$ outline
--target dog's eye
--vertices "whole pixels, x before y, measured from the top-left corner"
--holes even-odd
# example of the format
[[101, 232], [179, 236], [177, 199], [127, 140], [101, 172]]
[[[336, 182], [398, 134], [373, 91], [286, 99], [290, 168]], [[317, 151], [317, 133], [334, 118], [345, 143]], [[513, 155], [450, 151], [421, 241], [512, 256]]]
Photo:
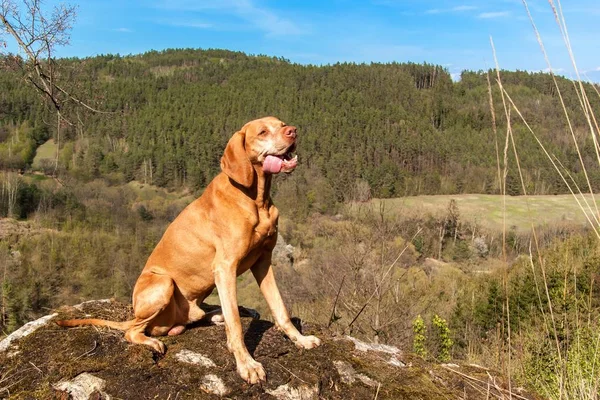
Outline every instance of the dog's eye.
[[263, 131], [262, 129], [259, 133], [259, 135], [264, 135], [268, 132], [267, 131], [263, 129]]

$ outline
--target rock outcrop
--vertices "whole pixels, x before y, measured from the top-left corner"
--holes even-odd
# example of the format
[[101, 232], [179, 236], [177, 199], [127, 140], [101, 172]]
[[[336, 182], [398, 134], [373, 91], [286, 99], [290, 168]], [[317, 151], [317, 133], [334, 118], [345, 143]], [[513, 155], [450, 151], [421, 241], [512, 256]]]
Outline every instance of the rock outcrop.
[[[497, 374], [476, 366], [440, 365], [430, 364], [414, 356], [403, 354], [396, 347], [369, 344], [350, 337], [336, 336], [317, 326], [298, 324], [304, 332], [317, 335], [324, 341], [321, 347], [308, 351], [298, 349], [269, 322], [250, 318], [243, 318], [246, 345], [255, 358], [263, 364], [268, 376], [266, 382], [260, 385], [248, 385], [237, 376], [234, 357], [227, 350], [224, 326], [198, 325], [177, 336], [161, 338], [167, 346], [166, 355], [158, 355], [145, 346], [125, 342], [122, 332], [97, 327], [61, 328], [52, 323], [52, 319], [91, 316], [124, 321], [132, 316], [130, 306], [110, 301], [97, 301], [60, 309], [55, 313], [33, 322], [0, 341], [0, 398], [17, 399], [209, 399], [215, 398], [308, 400], [317, 399], [432, 399], [457, 398], [463, 399], [508, 398], [506, 387], [500, 378], [491, 378]], [[520, 398], [536, 398], [525, 393], [519, 393]]]

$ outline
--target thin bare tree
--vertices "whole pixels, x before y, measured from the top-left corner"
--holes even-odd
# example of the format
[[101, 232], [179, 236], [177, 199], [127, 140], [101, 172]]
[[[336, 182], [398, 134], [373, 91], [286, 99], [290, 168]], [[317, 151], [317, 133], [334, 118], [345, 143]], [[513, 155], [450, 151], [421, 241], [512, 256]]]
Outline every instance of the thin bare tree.
[[54, 6], [52, 10], [43, 8], [43, 0], [0, 0], [0, 43], [7, 49], [6, 42], [1, 39], [7, 36], [15, 41], [20, 54], [13, 57], [5, 57], [5, 61], [10, 59], [15, 68], [21, 71], [23, 79], [36, 89], [45, 101], [56, 111], [57, 119], [57, 140], [56, 169], [58, 165], [58, 154], [60, 146], [60, 135], [62, 123], [73, 125], [65, 115], [65, 107], [70, 103], [87, 109], [94, 112], [101, 112], [72, 94], [61, 82], [54, 56], [55, 48], [69, 44], [71, 29], [76, 17], [76, 6], [65, 4]]
[[0, 198], [6, 201], [6, 210], [8, 218], [16, 218], [17, 214], [17, 200], [19, 189], [20, 184], [20, 180], [19, 176], [15, 173], [11, 172], [3, 172], [0, 176]]

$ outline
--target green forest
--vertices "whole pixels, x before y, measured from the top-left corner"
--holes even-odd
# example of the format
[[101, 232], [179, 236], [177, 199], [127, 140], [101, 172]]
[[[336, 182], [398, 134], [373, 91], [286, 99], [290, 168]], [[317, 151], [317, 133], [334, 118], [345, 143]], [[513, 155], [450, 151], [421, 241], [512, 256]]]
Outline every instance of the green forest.
[[[56, 112], [23, 76], [23, 59], [10, 55], [0, 56], [0, 336], [62, 305], [109, 297], [128, 302], [140, 269], [170, 222], [196, 197], [219, 171], [219, 161], [229, 137], [247, 121], [270, 114], [298, 127], [299, 166], [293, 174], [274, 178], [274, 200], [280, 210], [280, 240], [293, 246], [275, 269], [279, 285], [293, 316], [371, 341], [392, 344], [436, 362], [463, 360], [495, 369], [548, 398], [565, 399], [597, 398], [600, 375], [598, 349], [600, 326], [600, 247], [592, 229], [566, 221], [524, 232], [508, 225], [504, 230], [487, 228], [470, 217], [470, 209], [459, 209], [451, 195], [475, 193], [502, 194], [502, 181], [498, 169], [507, 140], [507, 124], [494, 71], [467, 71], [455, 82], [442, 66], [416, 63], [307, 65], [294, 64], [285, 59], [221, 50], [175, 49], [127, 56], [113, 55], [55, 60], [58, 81], [97, 112], [68, 100], [61, 110], [63, 118], [58, 126]], [[502, 83], [551, 156], [560, 161], [566, 176], [586, 191], [586, 179], [551, 74], [501, 70]], [[512, 150], [507, 152], [506, 193], [548, 195], [570, 192], [515, 111], [510, 118], [523, 178], [523, 186]], [[593, 190], [600, 191], [600, 169], [588, 123], [581, 109], [581, 94], [572, 80], [556, 77]], [[380, 198], [448, 194], [448, 204], [433, 214], [386, 209]], [[251, 276], [239, 277], [238, 303], [259, 309], [264, 319], [270, 315]], [[600, 107], [597, 85], [583, 84], [595, 113]], [[491, 81], [495, 113], [490, 112], [488, 77]], [[213, 293], [208, 302], [219, 302]]]
[[[495, 138], [488, 101], [488, 86], [485, 72], [463, 72], [459, 82], [453, 82], [447, 70], [437, 65], [405, 63], [373, 64], [298, 65], [281, 58], [248, 55], [232, 51], [178, 49], [127, 56], [105, 55], [82, 59], [58, 59], [60, 77], [78, 97], [102, 112], [98, 114], [77, 106], [62, 111], [68, 120], [57, 133], [54, 113], [20, 74], [20, 58], [6, 55], [0, 61], [0, 168], [12, 170], [30, 170], [37, 146], [52, 137], [59, 142], [58, 165], [44, 165], [84, 181], [107, 176], [116, 184], [137, 180], [168, 188], [202, 189], [219, 170], [219, 158], [228, 138], [247, 121], [270, 114], [299, 127], [299, 156], [304, 169], [298, 175], [318, 177], [336, 202], [347, 200], [357, 181], [368, 182], [373, 197], [393, 197], [424, 194], [499, 193], [495, 140], [502, 146], [505, 127], [498, 127], [501, 138]], [[558, 157], [578, 182], [582, 182], [580, 161], [575, 151], [550, 74], [502, 71], [503, 82], [550, 153]], [[566, 189], [527, 130], [517, 123], [515, 130], [529, 194], [566, 193]], [[588, 127], [581, 113], [576, 113], [580, 103], [571, 81], [559, 77], [559, 84], [577, 132]], [[598, 165], [593, 158], [585, 159], [595, 189], [600, 187]], [[508, 171], [508, 194], [521, 192], [516, 170]], [[593, 153], [593, 143], [579, 134], [583, 154]], [[499, 92], [495, 92], [498, 115], [502, 114]], [[592, 104], [598, 105], [598, 97], [591, 97]]]

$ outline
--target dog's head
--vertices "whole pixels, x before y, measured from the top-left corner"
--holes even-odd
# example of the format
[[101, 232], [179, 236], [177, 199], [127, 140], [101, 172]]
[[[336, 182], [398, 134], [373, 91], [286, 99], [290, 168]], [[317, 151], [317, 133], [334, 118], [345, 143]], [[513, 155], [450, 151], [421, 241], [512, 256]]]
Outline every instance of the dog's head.
[[297, 129], [293, 126], [289, 126], [275, 117], [266, 117], [249, 122], [239, 131], [235, 133], [228, 143], [221, 161], [221, 169], [232, 179], [244, 187], [252, 186], [254, 179], [254, 170], [253, 165], [259, 165], [265, 173], [291, 172], [297, 167], [297, 157], [293, 156], [296, 146]]

